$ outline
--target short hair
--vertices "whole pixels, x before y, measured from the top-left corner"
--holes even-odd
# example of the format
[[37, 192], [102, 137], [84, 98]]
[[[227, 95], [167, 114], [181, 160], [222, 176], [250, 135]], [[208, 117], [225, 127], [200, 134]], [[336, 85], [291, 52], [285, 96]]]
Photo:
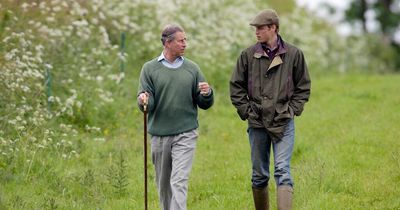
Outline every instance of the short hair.
[[273, 23], [275, 24], [270, 24], [266, 26], [269, 28], [273, 27], [271, 26], [274, 25], [276, 26], [276, 30], [277, 34], [279, 31], [279, 23], [277, 24]]
[[162, 32], [161, 37], [161, 41], [164, 46], [165, 44], [165, 42], [168, 41], [175, 39], [175, 36], [174, 36], [176, 32], [184, 32], [183, 28], [180, 26], [176, 24], [170, 24], [166, 26], [165, 26]]

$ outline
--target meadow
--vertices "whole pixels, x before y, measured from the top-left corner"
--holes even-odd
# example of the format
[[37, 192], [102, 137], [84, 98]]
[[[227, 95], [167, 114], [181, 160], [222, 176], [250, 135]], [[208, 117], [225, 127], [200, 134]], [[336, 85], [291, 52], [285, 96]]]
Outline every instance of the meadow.
[[[215, 91], [215, 105], [209, 110], [199, 112], [200, 132], [194, 165], [190, 179], [188, 209], [235, 210], [253, 209], [250, 179], [250, 153], [246, 130], [246, 122], [240, 120], [229, 100], [228, 81], [237, 56], [244, 47], [254, 42], [253, 29], [249, 28], [248, 21], [261, 5], [267, 7], [262, 1], [226, 0], [220, 2], [204, 1], [186, 1], [174, 6], [172, 0], [161, 9], [156, 1], [134, 0], [93, 0], [89, 2], [77, 0], [14, 1], [5, 0], [0, 3], [0, 209], [143, 209], [143, 115], [136, 106], [136, 93], [141, 65], [147, 60], [157, 56], [162, 50], [158, 35], [162, 26], [169, 22], [181, 22], [186, 30], [189, 44], [186, 55], [198, 63]], [[400, 209], [400, 190], [396, 185], [400, 183], [399, 121], [400, 97], [397, 92], [400, 88], [400, 75], [391, 69], [392, 54], [381, 45], [376, 37], [365, 36], [344, 38], [336, 34], [331, 26], [299, 8], [292, 9], [281, 16], [281, 33], [285, 40], [296, 44], [304, 51], [312, 78], [312, 93], [302, 116], [296, 119], [296, 140], [292, 164], [295, 183], [294, 209]], [[154, 178], [154, 170], [149, 158], [149, 209], [159, 209]], [[274, 180], [270, 179], [272, 209], [276, 209]]]
[[[400, 133], [398, 119], [399, 115], [400, 97], [397, 93], [400, 80], [400, 75], [376, 75], [355, 74], [333, 76], [315, 79], [312, 86], [312, 96], [302, 116], [296, 119], [296, 141], [292, 163], [295, 183], [294, 209], [398, 209], [400, 205], [400, 190], [396, 185], [400, 180], [400, 157], [398, 137]], [[78, 135], [82, 140], [79, 157], [68, 160], [39, 151], [32, 164], [25, 163], [23, 169], [1, 170], [1, 205], [3, 209], [143, 209], [143, 133], [140, 125], [128, 125], [103, 142], [85, 141], [84, 135]], [[211, 109], [200, 113], [200, 135], [193, 170], [191, 175], [188, 205], [190, 209], [252, 209], [249, 148], [246, 132], [246, 123], [239, 119], [229, 101], [228, 92], [217, 92], [216, 104]], [[153, 167], [149, 160], [149, 209], [158, 209], [158, 200], [155, 187]], [[270, 183], [272, 208], [275, 208], [274, 182], [271, 178]], [[140, 124], [141, 118], [134, 121]]]

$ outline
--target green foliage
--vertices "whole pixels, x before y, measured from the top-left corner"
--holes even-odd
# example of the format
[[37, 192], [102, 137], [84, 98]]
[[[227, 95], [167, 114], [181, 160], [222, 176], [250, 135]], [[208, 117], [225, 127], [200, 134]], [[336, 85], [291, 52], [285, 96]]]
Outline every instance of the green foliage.
[[[359, 21], [363, 22], [363, 26], [365, 27], [366, 23], [365, 22], [366, 20], [364, 15], [367, 9], [367, 4], [365, 0], [360, 0], [362, 1], [352, 1], [349, 7], [345, 12], [345, 16], [347, 20], [347, 21], [352, 22], [359, 22]], [[366, 29], [366, 28], [363, 29], [367, 30]]]
[[11, 204], [12, 203], [11, 207], [12, 206], [15, 209], [22, 209], [27, 208], [27, 204], [20, 196], [16, 195], [12, 200]]
[[107, 176], [110, 184], [114, 187], [115, 191], [115, 193], [121, 196], [125, 195], [127, 190], [128, 184], [129, 186], [127, 171], [127, 165], [126, 161], [123, 156], [122, 152], [120, 152], [119, 159], [118, 157], [117, 163], [109, 167]]
[[[215, 106], [206, 112], [200, 111], [200, 137], [189, 192], [189, 209], [250, 209], [252, 204], [249, 188], [249, 155], [245, 124], [239, 120], [229, 101], [228, 82], [237, 57], [241, 50], [255, 42], [254, 31], [247, 23], [262, 8], [267, 7], [266, 2], [237, 0], [211, 1], [142, 0], [60, 1], [56, 0], [34, 1], [21, 1], [5, 0], [0, 3], [0, 187], [0, 209], [142, 209], [143, 197], [142, 114], [136, 107], [136, 91], [140, 69], [144, 62], [158, 55], [163, 50], [158, 36], [163, 25], [172, 22], [180, 23], [186, 30], [189, 45], [186, 55], [198, 63], [216, 92]], [[384, 189], [378, 183], [390, 184], [400, 181], [399, 164], [399, 153], [390, 149], [396, 148], [396, 124], [398, 99], [393, 91], [398, 89], [398, 77], [369, 77], [357, 75], [345, 77], [335, 76], [313, 83], [313, 94], [305, 116], [298, 121], [299, 133], [294, 155], [294, 173], [297, 184], [295, 206], [305, 209], [329, 209], [333, 206], [354, 209], [373, 206], [395, 208], [400, 205], [394, 198], [398, 190], [390, 187]], [[356, 37], [347, 39], [337, 35], [332, 26], [299, 9], [277, 1], [269, 2], [281, 15], [281, 33], [284, 39], [297, 45], [304, 51], [313, 78], [319, 79], [336, 73], [373, 72], [390, 72], [395, 53], [380, 45], [377, 37]], [[388, 162], [384, 171], [395, 171], [379, 182], [374, 178], [379, 172], [368, 167], [367, 160], [372, 159], [371, 164], [378, 169], [379, 163], [366, 155], [357, 157], [366, 153], [381, 157], [385, 153], [382, 160]], [[149, 181], [149, 193], [150, 209], [159, 208], [155, 182]], [[124, 51], [120, 49], [122, 32], [127, 36]], [[154, 171], [149, 163], [149, 180], [154, 179]], [[373, 138], [385, 140], [383, 146], [375, 143]], [[382, 110], [391, 110], [392, 116]], [[120, 63], [126, 67], [121, 72]], [[353, 172], [354, 166], [361, 172]], [[273, 184], [270, 191], [275, 191]]]
[[365, 16], [368, 11], [373, 10], [376, 15], [376, 19], [379, 23], [380, 29], [383, 34], [389, 35], [393, 35], [396, 31], [399, 25], [400, 17], [400, 12], [396, 6], [398, 7], [400, 1], [396, 0], [389, 0], [368, 1], [364, 0], [360, 1], [358, 0], [356, 1], [352, 1], [349, 8], [346, 10], [345, 15], [346, 19], [351, 22], [357, 22], [361, 21], [365, 26], [367, 20]]
[[294, 0], [287, 0], [283, 1], [279, 0], [271, 0], [267, 1], [259, 0], [253, 0], [253, 1], [257, 7], [258, 8], [261, 10], [261, 9], [272, 8], [279, 12], [280, 15], [285, 15], [291, 13], [296, 7], [296, 1]]
[[[400, 64], [396, 58], [400, 55], [400, 53], [396, 50], [400, 47], [400, 43], [395, 41], [395, 35], [399, 28], [400, 16], [400, 12], [398, 8], [400, 1], [398, 0], [388, 0], [369, 1], [363, 0], [361, 1], [357, 0], [351, 2], [350, 6], [345, 12], [345, 19], [351, 23], [357, 23], [361, 22], [363, 26], [363, 32], [371, 34], [366, 36], [376, 36], [373, 41], [368, 50], [373, 50], [373, 54], [369, 54], [368, 57], [378, 56], [378, 60], [384, 63], [390, 63], [389, 67], [398, 71], [400, 68]], [[375, 31], [369, 31], [367, 27], [367, 21], [368, 21], [366, 17], [367, 13], [372, 11], [376, 14], [374, 18], [378, 22], [380, 27], [379, 32]], [[384, 56], [380, 57], [382, 51]], [[375, 51], [377, 47], [380, 51]], [[376, 42], [377, 39], [380, 42]], [[389, 55], [390, 59], [387, 59]]]
[[391, 34], [395, 32], [396, 28], [398, 28], [400, 19], [400, 11], [394, 9], [395, 5], [399, 5], [400, 1], [396, 0], [389, 0], [391, 1], [383, 0], [379, 0], [381, 1], [376, 1], [373, 5], [374, 10], [377, 14], [377, 20], [379, 21], [382, 32]]
[[42, 206], [45, 210], [46, 209], [54, 210], [58, 208], [58, 204], [57, 206], [55, 199], [50, 197], [51, 198], [46, 198], [45, 197], [44, 202]]

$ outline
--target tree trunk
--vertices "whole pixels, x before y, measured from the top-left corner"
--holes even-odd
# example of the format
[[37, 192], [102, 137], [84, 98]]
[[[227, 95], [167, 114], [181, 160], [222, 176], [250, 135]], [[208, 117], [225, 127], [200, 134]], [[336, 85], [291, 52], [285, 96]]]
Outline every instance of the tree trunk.
[[362, 13], [361, 18], [363, 31], [366, 33], [368, 33], [367, 25], [367, 21], [365, 16], [368, 8], [366, 0], [361, 0], [361, 9]]

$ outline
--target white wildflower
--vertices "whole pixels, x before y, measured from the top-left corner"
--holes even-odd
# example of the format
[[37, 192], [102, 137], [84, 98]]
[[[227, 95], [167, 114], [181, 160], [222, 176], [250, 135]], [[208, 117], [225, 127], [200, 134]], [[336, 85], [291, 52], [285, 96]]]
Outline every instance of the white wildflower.
[[55, 6], [54, 8], [53, 6], [53, 11], [56, 12], [60, 12], [62, 10], [60, 6]]
[[21, 6], [25, 12], [29, 6], [29, 4], [25, 2], [25, 4], [24, 2]]
[[49, 96], [47, 101], [50, 102], [54, 102], [55, 101], [55, 97], [53, 96]]
[[3, 41], [3, 42], [7, 43], [11, 38], [12, 37], [8, 36], [4, 38]]
[[83, 20], [71, 22], [73, 23], [71, 24], [77, 27], [84, 27], [88, 26], [88, 22], [84, 19]]
[[66, 1], [62, 1], [61, 6], [65, 7], [66, 9], [68, 6], [68, 5]]
[[91, 19], [92, 21], [91, 22], [95, 25], [96, 25], [100, 22], [99, 21], [97, 18], [93, 18]]
[[45, 64], [44, 66], [48, 69], [53, 69], [53, 66], [50, 64]]
[[79, 108], [83, 107], [82, 106], [82, 102], [80, 101], [76, 101], [75, 105]]
[[44, 1], [40, 3], [39, 6], [40, 9], [43, 10], [46, 8], [46, 2]]
[[24, 92], [29, 93], [30, 92], [30, 88], [27, 86], [23, 86], [21, 87]]
[[59, 29], [50, 29], [49, 34], [51, 37], [62, 37], [63, 36], [63, 32]]
[[94, 138], [94, 142], [95, 141], [105, 142], [105, 138]]
[[99, 12], [99, 14], [98, 14], [100, 19], [105, 20], [107, 19], [103, 12]]
[[46, 17], [46, 21], [50, 23], [51, 23], [55, 22], [55, 18], [52, 16], [48, 16], [50, 17]]

